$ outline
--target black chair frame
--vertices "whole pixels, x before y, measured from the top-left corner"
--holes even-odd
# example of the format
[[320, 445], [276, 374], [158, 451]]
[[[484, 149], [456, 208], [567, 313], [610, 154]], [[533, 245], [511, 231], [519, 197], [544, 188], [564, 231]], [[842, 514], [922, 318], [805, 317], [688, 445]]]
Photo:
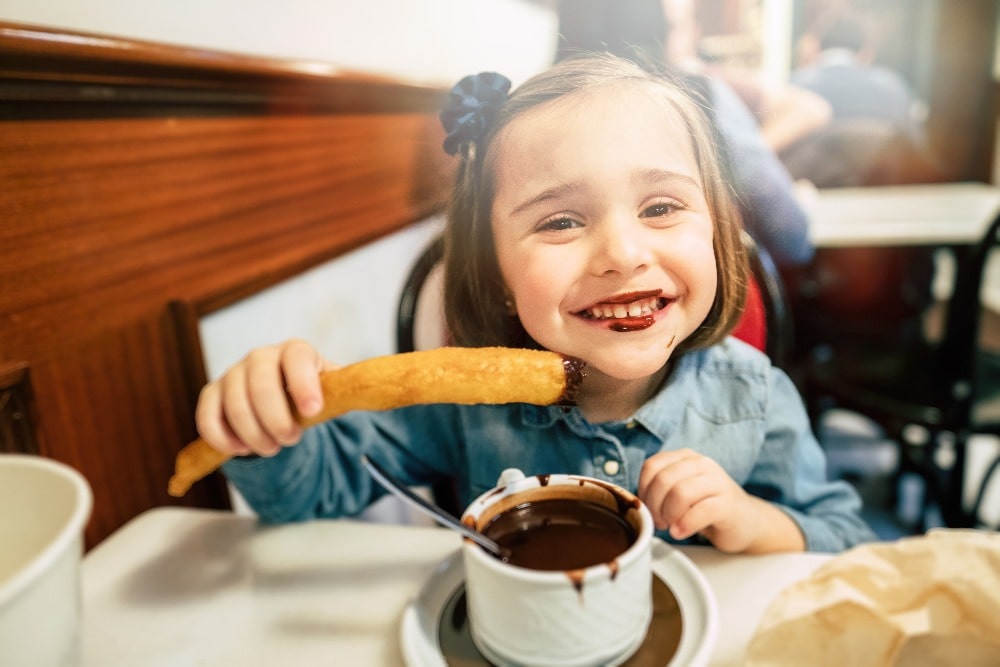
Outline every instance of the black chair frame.
[[[978, 395], [976, 366], [981, 315], [980, 291], [987, 257], [993, 248], [1000, 245], [1000, 216], [999, 212], [981, 241], [977, 245], [951, 247], [958, 268], [941, 341], [927, 350], [925, 359], [901, 359], [909, 374], [894, 384], [872, 373], [867, 381], [846, 375], [844, 354], [807, 361], [804, 393], [813, 423], [818, 428], [824, 412], [833, 407], [848, 409], [873, 419], [884, 428], [887, 436], [900, 443], [900, 473], [910, 471], [918, 473], [927, 485], [928, 493], [924, 504], [937, 503], [946, 527], [972, 527], [976, 520], [978, 505], [966, 510], [963, 503], [967, 439], [974, 433], [1000, 433], [1000, 424], [974, 423], [973, 412]], [[906, 434], [914, 428], [928, 437], [916, 442]], [[913, 377], [932, 390], [914, 391]], [[887, 350], [884, 357], [901, 356], [898, 351]], [[977, 496], [980, 503], [987, 479]], [[930, 526], [915, 526], [919, 530]]]

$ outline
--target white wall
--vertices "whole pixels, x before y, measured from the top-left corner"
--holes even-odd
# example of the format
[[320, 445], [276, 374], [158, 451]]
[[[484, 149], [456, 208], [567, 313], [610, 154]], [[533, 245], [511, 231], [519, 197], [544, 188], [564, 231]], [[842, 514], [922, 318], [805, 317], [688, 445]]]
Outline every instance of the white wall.
[[166, 43], [272, 57], [319, 61], [348, 68], [396, 75], [431, 83], [450, 85], [466, 74], [494, 69], [506, 75], [516, 84], [550, 62], [555, 52], [557, 23], [554, 13], [538, 3], [521, 0], [169, 0], [0, 0], [0, 19]]
[[[199, 325], [208, 378], [218, 377], [249, 350], [295, 337], [304, 339], [315, 345], [326, 358], [343, 365], [363, 359], [395, 352], [395, 318], [402, 285], [418, 253], [443, 224], [441, 217], [428, 220], [358, 249], [235, 304], [202, 318]], [[365, 517], [371, 520], [391, 522], [430, 523], [426, 518], [390, 498], [367, 510]], [[235, 491], [231, 496], [238, 512], [247, 513], [250, 509]]]

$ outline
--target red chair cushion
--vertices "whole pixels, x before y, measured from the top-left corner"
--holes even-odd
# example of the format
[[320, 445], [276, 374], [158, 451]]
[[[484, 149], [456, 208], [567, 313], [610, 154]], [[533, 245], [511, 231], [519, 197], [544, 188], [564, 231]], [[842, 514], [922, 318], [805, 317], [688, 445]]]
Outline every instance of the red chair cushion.
[[767, 352], [767, 324], [765, 308], [759, 285], [755, 279], [751, 278], [748, 287], [746, 302], [742, 315], [732, 333], [733, 336], [742, 340], [762, 351]]

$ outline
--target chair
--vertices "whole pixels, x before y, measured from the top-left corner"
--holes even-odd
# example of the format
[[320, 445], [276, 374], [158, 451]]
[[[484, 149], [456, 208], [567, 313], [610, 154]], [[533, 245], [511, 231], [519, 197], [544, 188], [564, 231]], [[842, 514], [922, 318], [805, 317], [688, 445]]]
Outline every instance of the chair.
[[[924, 314], [933, 301], [934, 247], [818, 247], [811, 265], [788, 277], [799, 354], [831, 341], [848, 341], [850, 345], [896, 345], [901, 339], [912, 341], [920, 338]], [[880, 119], [850, 118], [835, 120], [828, 126], [800, 140], [783, 151], [780, 156], [793, 179], [806, 179], [819, 188], [834, 188], [923, 183], [941, 181], [940, 173], [927, 152], [905, 131], [894, 122]]]
[[794, 345], [794, 326], [782, 275], [769, 252], [755, 241], [749, 233], [743, 232], [742, 238], [748, 257], [751, 275], [744, 312], [732, 335], [753, 345], [766, 353], [776, 367], [788, 370]]
[[446, 345], [449, 341], [443, 310], [443, 270], [444, 238], [438, 234], [423, 249], [405, 279], [397, 308], [396, 333], [397, 352], [401, 353]]
[[[744, 231], [742, 239], [749, 261], [751, 276], [744, 313], [733, 334], [768, 354], [776, 366], [783, 367], [788, 363], [793, 346], [791, 318], [781, 274], [769, 253]], [[443, 311], [443, 267], [441, 263], [444, 252], [444, 238], [438, 235], [427, 244], [418, 256], [404, 282], [397, 308], [396, 333], [397, 349], [400, 353], [446, 345], [450, 342]], [[441, 507], [457, 516], [462, 512], [452, 480], [442, 480], [430, 486], [434, 501]]]
[[[944, 332], [939, 342], [923, 338], [908, 340], [833, 342], [815, 344], [805, 361], [803, 394], [814, 425], [818, 429], [826, 412], [835, 407], [852, 411], [873, 420], [899, 447], [898, 477], [911, 472], [919, 476], [925, 487], [920, 523], [915, 530], [933, 527], [932, 512], [939, 511], [946, 527], [972, 527], [980, 508], [975, 503], [970, 509], [964, 506], [966, 443], [974, 433], [1000, 434], [1000, 420], [989, 421], [975, 418], [977, 403], [995, 392], [1000, 399], [1000, 378], [987, 372], [986, 353], [979, 348], [981, 311], [980, 292], [987, 256], [1000, 242], [1000, 214], [976, 247], [954, 249], [961, 267], [950, 302]], [[977, 496], [980, 503], [990, 479], [987, 475]]]

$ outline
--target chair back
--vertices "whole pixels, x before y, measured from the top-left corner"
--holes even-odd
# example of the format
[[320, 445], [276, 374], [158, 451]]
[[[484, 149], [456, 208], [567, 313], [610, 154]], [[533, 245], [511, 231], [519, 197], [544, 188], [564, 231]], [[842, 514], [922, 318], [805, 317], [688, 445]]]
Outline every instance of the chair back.
[[787, 368], [793, 346], [793, 326], [782, 275], [770, 254], [763, 246], [759, 245], [749, 233], [743, 231], [742, 240], [748, 256], [750, 271], [747, 298], [743, 313], [732, 334], [766, 353], [774, 365], [780, 368]]
[[404, 282], [397, 309], [396, 332], [397, 351], [402, 353], [423, 349], [430, 349], [446, 345], [451, 341], [447, 330], [443, 308], [444, 273], [442, 261], [444, 252], [444, 236], [438, 235], [427, 244], [414, 263]]

